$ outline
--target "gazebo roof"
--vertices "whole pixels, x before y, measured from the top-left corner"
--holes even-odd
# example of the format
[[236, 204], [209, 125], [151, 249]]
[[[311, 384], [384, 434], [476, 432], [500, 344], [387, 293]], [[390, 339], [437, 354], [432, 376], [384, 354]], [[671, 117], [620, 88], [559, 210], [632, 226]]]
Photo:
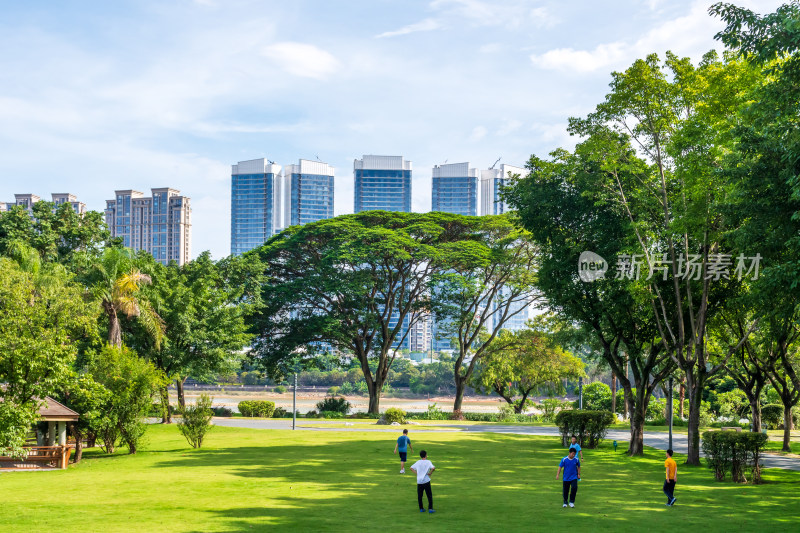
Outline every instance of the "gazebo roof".
[[72, 410], [48, 396], [44, 398], [44, 403], [39, 410], [40, 420], [45, 421], [78, 421], [80, 414]]

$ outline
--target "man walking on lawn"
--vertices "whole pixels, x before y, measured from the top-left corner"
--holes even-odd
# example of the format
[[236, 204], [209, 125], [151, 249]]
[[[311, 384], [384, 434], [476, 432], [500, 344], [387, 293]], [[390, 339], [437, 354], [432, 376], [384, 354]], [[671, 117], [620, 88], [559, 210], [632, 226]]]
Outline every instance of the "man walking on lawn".
[[427, 454], [425, 450], [420, 450], [420, 460], [415, 463], [410, 468], [417, 476], [417, 489], [418, 501], [420, 512], [425, 512], [423, 505], [422, 495], [425, 491], [428, 501], [428, 513], [434, 513], [433, 505], [432, 501], [431, 476], [435, 469], [434, 465], [427, 458]]
[[563, 507], [568, 507], [573, 508], [580, 478], [580, 461], [576, 456], [577, 450], [574, 448], [569, 448], [569, 455], [561, 460], [556, 477], [556, 481], [563, 470], [563, 481], [562, 485], [563, 503]]
[[677, 463], [672, 457], [673, 453], [673, 449], [667, 449], [666, 454], [665, 466], [666, 472], [666, 480], [663, 486], [663, 491], [667, 498], [666, 506], [673, 506], [676, 500], [674, 496], [674, 492], [677, 480]]
[[412, 451], [413, 453], [413, 448], [411, 446], [411, 442], [407, 435], [408, 435], [408, 430], [403, 428], [403, 434], [398, 439], [394, 451], [395, 454], [399, 453], [400, 458], [401, 462], [401, 468], [400, 473], [403, 474], [406, 472], [404, 466], [407, 459], [407, 452]]
[[579, 460], [583, 460], [583, 455], [581, 447], [577, 442], [577, 438], [574, 434], [571, 438], [571, 442], [568, 447], [569, 448], [574, 448], [577, 450], [577, 454], [576, 454], [579, 459]]

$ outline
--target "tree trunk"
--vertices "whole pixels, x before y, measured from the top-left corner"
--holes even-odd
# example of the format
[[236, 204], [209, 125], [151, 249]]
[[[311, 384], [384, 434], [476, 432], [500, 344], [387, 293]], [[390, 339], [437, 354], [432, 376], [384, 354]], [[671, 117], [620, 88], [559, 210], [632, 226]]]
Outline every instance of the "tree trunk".
[[162, 424], [171, 424], [172, 422], [170, 405], [169, 400], [169, 396], [168, 385], [165, 385], [161, 390], [162, 414]]
[[83, 442], [83, 433], [77, 428], [77, 424], [71, 423], [71, 429], [72, 433], [75, 439], [75, 453], [73, 461], [74, 464], [80, 463], [82, 458]]
[[186, 406], [185, 403], [184, 389], [183, 387], [184, 383], [187, 378], [185, 376], [184, 378], [178, 377], [176, 380], [176, 385], [178, 401], [180, 409], [184, 410]]
[[376, 371], [374, 380], [367, 379], [367, 383], [369, 398], [368, 413], [373, 414], [379, 414], [380, 397], [383, 386], [385, 382], [385, 378], [381, 378]]
[[[630, 403], [634, 404], [629, 406], [629, 410], [631, 414], [630, 425], [631, 438], [627, 454], [630, 456], [641, 456], [644, 454], [643, 435], [647, 407], [649, 396], [648, 387], [637, 387], [636, 399]], [[628, 395], [632, 397], [632, 392]]]
[[109, 330], [108, 341], [110, 345], [119, 348], [122, 346], [121, 331], [119, 320], [116, 311], [111, 304], [105, 305], [105, 306], [109, 321]]
[[685, 376], [681, 378], [679, 393], [679, 416], [682, 420], [684, 417], [684, 404], [685, 398], [686, 388], [685, 384], [686, 380]]
[[688, 447], [686, 465], [700, 466], [700, 425], [699, 414], [702, 399], [703, 381], [699, 376], [693, 376], [688, 371], [686, 377], [689, 396], [688, 442]]
[[455, 381], [455, 388], [456, 386], [454, 405], [453, 410], [454, 414], [461, 411], [466, 384], [466, 378], [462, 376], [458, 375], [459, 370], [456, 370]]
[[95, 447], [96, 445], [97, 436], [95, 432], [91, 431], [89, 431], [87, 435], [87, 447]]
[[617, 379], [616, 375], [612, 370], [611, 377], [611, 410], [616, 418], [616, 401], [617, 383]]
[[[626, 387], [623, 392], [624, 396], [624, 411], [623, 415], [625, 419], [629, 419], [631, 414], [630, 408], [631, 404], [631, 393], [630, 389]], [[630, 381], [629, 374], [629, 357], [627, 353], [624, 353], [625, 371], [625, 376], [626, 380]]]
[[761, 409], [759, 400], [757, 397], [749, 400], [752, 420], [752, 432], [760, 433], [762, 429]]
[[792, 406], [784, 404], [784, 427], [783, 444], [782, 451], [784, 452], [791, 453], [790, 439], [791, 435], [791, 431], [793, 426], [792, 413]]

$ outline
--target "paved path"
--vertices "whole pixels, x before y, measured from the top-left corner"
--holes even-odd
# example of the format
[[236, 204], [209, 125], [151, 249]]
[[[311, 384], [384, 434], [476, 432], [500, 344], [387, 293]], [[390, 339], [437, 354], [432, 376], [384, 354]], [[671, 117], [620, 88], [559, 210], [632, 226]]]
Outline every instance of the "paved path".
[[[522, 435], [555, 436], [559, 434], [557, 427], [519, 426], [450, 424], [444, 422], [430, 425], [435, 428], [426, 430], [427, 425], [414, 428], [414, 433], [441, 432], [445, 431], [456, 432], [462, 431], [471, 432], [483, 432], [517, 434]], [[249, 420], [238, 418], [215, 418], [213, 424], [221, 426], [260, 429], [292, 429], [292, 419], [259, 419]], [[397, 427], [381, 426], [365, 428], [362, 423], [354, 427], [333, 427], [329, 428], [304, 426], [304, 419], [297, 419], [297, 430], [324, 431], [360, 431], [397, 432]], [[800, 471], [800, 459], [770, 454], [764, 454], [762, 462], [765, 468], [781, 468]], [[668, 432], [644, 432], [644, 445], [661, 450], [668, 450]], [[673, 448], [675, 452], [685, 454], [688, 449], [688, 435], [680, 433], [673, 433]], [[620, 442], [628, 442], [630, 435], [628, 430], [609, 430], [606, 439]], [[340, 425], [347, 422], [343, 419], [327, 421], [316, 420], [312, 423], [316, 426], [327, 424]]]

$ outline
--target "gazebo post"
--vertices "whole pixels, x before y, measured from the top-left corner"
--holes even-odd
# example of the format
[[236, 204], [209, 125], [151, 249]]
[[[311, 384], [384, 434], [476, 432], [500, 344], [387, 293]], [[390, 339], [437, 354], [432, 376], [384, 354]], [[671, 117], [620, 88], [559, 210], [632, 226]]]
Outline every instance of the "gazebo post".
[[58, 444], [61, 446], [65, 446], [67, 442], [67, 438], [66, 423], [65, 421], [58, 421]]
[[54, 446], [56, 439], [56, 422], [52, 421], [48, 421], [48, 431], [47, 446]]

